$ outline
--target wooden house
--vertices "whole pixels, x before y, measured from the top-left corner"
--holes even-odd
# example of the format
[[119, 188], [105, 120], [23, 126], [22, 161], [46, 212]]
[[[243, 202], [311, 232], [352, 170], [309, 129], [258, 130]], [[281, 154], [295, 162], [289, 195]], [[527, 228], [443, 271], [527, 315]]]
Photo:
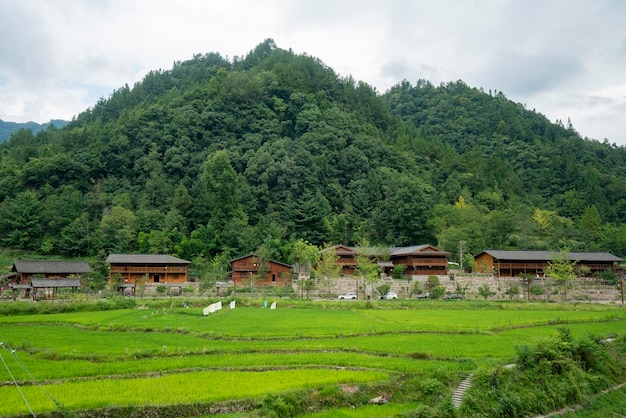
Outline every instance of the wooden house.
[[338, 245], [322, 250], [322, 252], [329, 251], [334, 251], [338, 257], [337, 264], [341, 265], [341, 274], [346, 275], [353, 275], [357, 267], [357, 255], [363, 255], [376, 260], [381, 269], [381, 273], [390, 276], [392, 275], [394, 266], [403, 265], [405, 268], [404, 275], [447, 275], [447, 257], [451, 254], [429, 244], [420, 245], [403, 247], [352, 247], [344, 245]]
[[[446, 275], [448, 263], [446, 258], [451, 254], [429, 244], [405, 247], [390, 247], [391, 252], [390, 259], [393, 265], [402, 265], [406, 266], [405, 275]], [[386, 272], [391, 275], [391, 271]]]
[[272, 286], [280, 285], [287, 286], [291, 284], [291, 274], [292, 266], [287, 264], [272, 260], [263, 260], [252, 253], [248, 255], [231, 260], [231, 265], [232, 279], [235, 287], [240, 286]]
[[180, 286], [188, 281], [188, 268], [191, 262], [174, 257], [170, 255], [162, 254], [110, 254], [105, 262], [109, 264], [109, 280], [112, 284], [118, 276], [119, 278], [119, 289], [123, 291], [126, 288], [131, 289], [131, 292], [134, 296], [136, 285], [140, 283], [159, 283], [172, 286]]
[[24, 289], [25, 297], [29, 297], [32, 291], [33, 299], [41, 296], [50, 297], [54, 297], [59, 288], [68, 288], [74, 290], [80, 287], [79, 276], [90, 273], [91, 269], [88, 263], [83, 261], [37, 261], [15, 260], [9, 278], [9, 286], [15, 294]]
[[[544, 269], [553, 261], [558, 257], [558, 253], [550, 251], [498, 250], [485, 250], [474, 257], [476, 271], [480, 273], [491, 273], [498, 277], [517, 277], [528, 274], [538, 277], [544, 277]], [[576, 267], [585, 266], [588, 268], [590, 274], [601, 272], [605, 270], [613, 270], [617, 272], [619, 268], [619, 263], [624, 260], [607, 252], [569, 252], [568, 255], [569, 260], [576, 263]]]

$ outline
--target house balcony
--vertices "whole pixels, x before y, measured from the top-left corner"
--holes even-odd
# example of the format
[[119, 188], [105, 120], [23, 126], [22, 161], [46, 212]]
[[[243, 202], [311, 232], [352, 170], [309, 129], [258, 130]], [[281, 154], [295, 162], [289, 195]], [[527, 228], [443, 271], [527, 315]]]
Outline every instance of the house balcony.
[[165, 266], [111, 266], [110, 269], [111, 274], [119, 273], [122, 274], [126, 274], [130, 273], [135, 274], [147, 274], [145, 273], [154, 274], [184, 273], [188, 272], [187, 271], [187, 267]]

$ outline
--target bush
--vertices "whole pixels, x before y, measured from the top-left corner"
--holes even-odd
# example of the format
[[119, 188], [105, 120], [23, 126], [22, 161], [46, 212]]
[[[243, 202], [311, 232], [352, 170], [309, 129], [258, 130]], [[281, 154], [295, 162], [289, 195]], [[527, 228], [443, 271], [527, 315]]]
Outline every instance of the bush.
[[462, 414], [470, 416], [526, 416], [549, 412], [571, 404], [585, 402], [592, 395], [610, 386], [612, 382], [621, 381], [626, 371], [616, 358], [612, 357], [605, 346], [589, 336], [578, 341], [573, 340], [568, 329], [562, 327], [555, 336], [538, 342], [535, 346], [523, 345], [516, 348], [517, 353], [516, 368], [508, 370], [498, 368], [481, 371], [475, 374], [462, 406]]

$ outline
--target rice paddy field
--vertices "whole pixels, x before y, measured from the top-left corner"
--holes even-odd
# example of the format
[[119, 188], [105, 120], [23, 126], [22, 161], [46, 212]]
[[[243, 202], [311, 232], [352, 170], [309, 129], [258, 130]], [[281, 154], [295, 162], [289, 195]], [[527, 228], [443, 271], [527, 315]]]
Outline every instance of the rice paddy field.
[[0, 315], [0, 416], [238, 416], [395, 416], [418, 411], [431, 397], [448, 401], [459, 382], [479, 368], [510, 364], [514, 360], [516, 347], [554, 334], [559, 327], [567, 327], [573, 336], [595, 335], [606, 339], [626, 334], [626, 310], [620, 305], [498, 303], [422, 301], [322, 301], [316, 302], [278, 301], [276, 309], [264, 309], [261, 301], [241, 301], [231, 310], [226, 299], [222, 310], [204, 316], [203, 309], [210, 301], [193, 301], [185, 307], [175, 299], [165, 307], [147, 305], [126, 309], [40, 314]]

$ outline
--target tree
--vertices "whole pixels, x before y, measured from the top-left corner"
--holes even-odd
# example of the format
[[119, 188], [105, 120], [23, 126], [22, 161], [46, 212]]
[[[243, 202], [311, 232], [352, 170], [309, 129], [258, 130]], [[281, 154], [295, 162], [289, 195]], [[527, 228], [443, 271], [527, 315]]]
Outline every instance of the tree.
[[341, 265], [338, 264], [339, 258], [334, 248], [331, 247], [323, 250], [319, 253], [319, 259], [314, 267], [315, 276], [320, 282], [320, 286], [326, 289], [330, 296], [332, 286], [335, 279], [341, 274]]
[[110, 253], [123, 253], [130, 252], [134, 244], [136, 236], [133, 229], [133, 225], [135, 220], [135, 216], [132, 210], [119, 206], [114, 206], [111, 211], [103, 216], [100, 225], [100, 232], [103, 242], [103, 248]]
[[36, 193], [32, 191], [26, 191], [19, 194], [13, 199], [7, 200], [1, 207], [2, 220], [0, 220], [1, 229], [4, 233], [3, 242], [8, 246], [26, 249], [32, 249], [37, 248], [42, 234], [41, 215], [41, 204]]
[[292, 259], [295, 264], [294, 269], [298, 271], [300, 274], [309, 272], [320, 260], [320, 253], [318, 248], [307, 241], [302, 239], [300, 239], [293, 244], [292, 255]]
[[486, 300], [487, 299], [491, 296], [495, 294], [495, 292], [491, 291], [491, 290], [488, 284], [484, 284], [477, 289], [479, 294]]
[[209, 207], [211, 215], [211, 222], [217, 226], [222, 225], [229, 220], [233, 218], [244, 219], [245, 215], [239, 196], [239, 182], [237, 174], [231, 164], [230, 160], [226, 151], [218, 151], [208, 157], [205, 163], [202, 176], [209, 196]]
[[424, 294], [424, 288], [421, 282], [417, 281], [413, 283], [413, 284], [409, 291], [409, 297], [410, 299], [413, 294], [421, 295], [423, 292]]
[[396, 264], [393, 266], [392, 277], [395, 280], [404, 280], [409, 279], [411, 278], [404, 275], [404, 274], [407, 268], [408, 267], [404, 264]]
[[522, 279], [527, 288], [527, 300], [530, 301], [531, 297], [531, 284], [535, 277], [532, 274], [528, 273], [521, 273], [520, 276]]
[[544, 271], [547, 276], [552, 278], [563, 287], [564, 295], [564, 299], [567, 299], [567, 287], [569, 286], [569, 282], [577, 276], [575, 267], [578, 261], [570, 260], [569, 251], [564, 251], [553, 255], [553, 259], [548, 264]]
[[61, 238], [58, 243], [59, 250], [62, 254], [74, 257], [85, 255], [89, 253], [91, 245], [90, 226], [87, 213], [83, 213], [71, 223], [63, 228], [61, 232]]
[[301, 279], [298, 281], [298, 285], [300, 288], [303, 298], [305, 293], [306, 295], [306, 299], [310, 298], [309, 297], [309, 293], [315, 286], [315, 281], [312, 277], [307, 279]]
[[580, 223], [580, 227], [582, 236], [585, 242], [590, 246], [594, 244], [601, 238], [602, 222], [599, 212], [594, 204], [590, 207], [587, 207], [584, 212], [581, 218]]
[[440, 281], [438, 276], [434, 275], [429, 275], [427, 280], [429, 297], [432, 299], [440, 299], [444, 295], [446, 291], [445, 287], [440, 285]]
[[520, 289], [517, 285], [513, 284], [509, 284], [507, 288], [506, 293], [510, 298], [512, 301], [513, 299], [513, 298], [520, 294]]
[[385, 297], [389, 292], [391, 288], [391, 286], [390, 285], [385, 283], [377, 287], [376, 288], [376, 292], [379, 297], [381, 299]]
[[[356, 268], [360, 275], [364, 281], [364, 292], [367, 297], [367, 287], [380, 280], [380, 268], [375, 260], [372, 256], [366, 254], [360, 253], [356, 256], [357, 265]], [[367, 251], [368, 249], [365, 247], [361, 247], [363, 252], [363, 250]]]

